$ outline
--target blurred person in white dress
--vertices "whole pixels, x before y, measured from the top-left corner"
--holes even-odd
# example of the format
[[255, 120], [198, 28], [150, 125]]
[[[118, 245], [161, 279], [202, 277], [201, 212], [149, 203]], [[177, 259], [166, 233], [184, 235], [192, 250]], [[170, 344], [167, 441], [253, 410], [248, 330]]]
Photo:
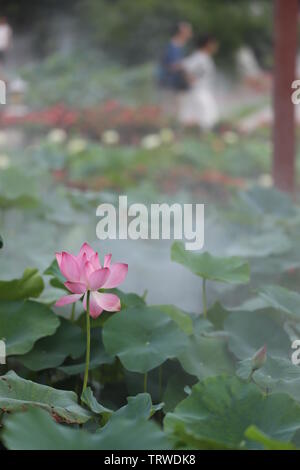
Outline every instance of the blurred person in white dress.
[[6, 18], [4, 17], [0, 17], [0, 64], [2, 67], [5, 62], [7, 55], [7, 53], [11, 45], [12, 37], [12, 29], [8, 23]]
[[263, 93], [271, 90], [272, 81], [272, 77], [270, 73], [262, 69], [252, 49], [245, 45], [239, 48], [236, 54], [236, 61], [238, 66], [238, 70], [245, 86], [252, 89], [257, 92]]
[[199, 37], [196, 43], [196, 49], [192, 54], [182, 61], [182, 66], [185, 71], [190, 83], [189, 89], [185, 92], [181, 94], [179, 108], [178, 118], [181, 123], [186, 126], [197, 126], [204, 130], [210, 130], [219, 122], [219, 112], [217, 102], [215, 96], [215, 65], [212, 57], [218, 51], [218, 43], [215, 37], [207, 34]]

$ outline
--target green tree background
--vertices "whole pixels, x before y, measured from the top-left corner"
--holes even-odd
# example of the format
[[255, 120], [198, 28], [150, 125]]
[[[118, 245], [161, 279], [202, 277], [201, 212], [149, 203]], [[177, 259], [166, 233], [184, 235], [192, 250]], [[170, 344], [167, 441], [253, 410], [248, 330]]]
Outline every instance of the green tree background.
[[220, 56], [225, 64], [240, 45], [247, 43], [253, 48], [261, 61], [267, 62], [271, 43], [272, 19], [272, 2], [264, 0], [256, 2], [245, 0], [173, 0], [166, 2], [159, 0], [80, 0], [79, 9], [91, 28], [94, 41], [105, 48], [121, 60], [129, 62], [142, 62], [146, 59], [156, 56], [162, 45], [167, 39], [174, 25], [181, 20], [186, 20], [192, 23], [196, 33], [210, 32], [216, 35], [220, 42]]
[[192, 23], [196, 33], [210, 32], [216, 35], [220, 42], [220, 57], [224, 65], [231, 65], [231, 58], [238, 47], [245, 43], [252, 47], [260, 61], [265, 65], [269, 63], [272, 33], [272, 2], [268, 0], [171, 0], [167, 2], [159, 0], [30, 0], [30, 8], [27, 0], [2, 0], [0, 14], [7, 15], [15, 28], [22, 30], [30, 30], [36, 38], [35, 43], [39, 45], [41, 36], [45, 42], [51, 17], [55, 20], [55, 15], [63, 14], [72, 16], [76, 21], [78, 28], [78, 33], [85, 37], [92, 47], [103, 49], [112, 57], [124, 63], [131, 64], [141, 63], [157, 57], [163, 45], [167, 40], [174, 25], [181, 20], [186, 20]]

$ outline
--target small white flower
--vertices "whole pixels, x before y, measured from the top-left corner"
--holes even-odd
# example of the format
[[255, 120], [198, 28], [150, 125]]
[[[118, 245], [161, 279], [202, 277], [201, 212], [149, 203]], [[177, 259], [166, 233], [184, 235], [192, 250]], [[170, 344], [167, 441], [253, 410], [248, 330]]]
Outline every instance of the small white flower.
[[232, 145], [236, 144], [238, 141], [238, 134], [234, 132], [230, 131], [226, 131], [225, 133], [224, 131], [223, 138], [226, 144]]
[[9, 86], [11, 93], [22, 94], [26, 92], [27, 88], [27, 84], [22, 78], [18, 77], [11, 81], [10, 85]]
[[71, 155], [77, 154], [82, 152], [86, 149], [87, 145], [87, 144], [86, 140], [79, 138], [75, 138], [70, 140], [67, 147], [68, 151]]
[[0, 153], [0, 169], [2, 170], [7, 169], [10, 165], [10, 159], [8, 155], [3, 154], [1, 155]]
[[272, 187], [273, 185], [273, 179], [271, 175], [269, 174], [261, 174], [258, 178], [258, 184], [263, 187], [268, 188]]
[[48, 134], [47, 138], [50, 143], [57, 144], [61, 144], [65, 142], [67, 138], [67, 134], [65, 130], [61, 129], [52, 129]]
[[160, 135], [156, 134], [149, 134], [142, 139], [141, 142], [142, 147], [143, 147], [150, 150], [156, 148], [160, 146], [162, 142]]
[[115, 130], [107, 130], [103, 132], [101, 136], [101, 140], [104, 144], [108, 145], [112, 145], [116, 144], [120, 141], [120, 137], [119, 133]]
[[160, 137], [162, 142], [167, 144], [173, 142], [175, 137], [175, 135], [172, 129], [168, 128], [162, 128], [160, 132]]

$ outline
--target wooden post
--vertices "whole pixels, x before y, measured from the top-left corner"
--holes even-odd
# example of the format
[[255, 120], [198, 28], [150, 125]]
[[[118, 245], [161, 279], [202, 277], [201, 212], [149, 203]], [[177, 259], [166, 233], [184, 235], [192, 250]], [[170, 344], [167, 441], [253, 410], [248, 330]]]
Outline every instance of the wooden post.
[[273, 140], [274, 144], [273, 163], [273, 175], [275, 186], [279, 189], [290, 192], [294, 192], [295, 150], [295, 127], [294, 106], [291, 100], [291, 96], [292, 92], [291, 85], [295, 77], [297, 46], [297, 37], [298, 15], [299, 7], [298, 0], [275, 0], [274, 37], [274, 51], [275, 55], [273, 96], [274, 110]]

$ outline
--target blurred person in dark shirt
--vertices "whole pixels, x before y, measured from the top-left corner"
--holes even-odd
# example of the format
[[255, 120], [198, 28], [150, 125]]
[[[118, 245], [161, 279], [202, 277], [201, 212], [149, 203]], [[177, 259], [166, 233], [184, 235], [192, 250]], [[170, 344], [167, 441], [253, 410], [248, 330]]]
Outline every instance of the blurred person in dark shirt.
[[184, 59], [185, 51], [185, 46], [192, 37], [193, 33], [192, 26], [187, 22], [180, 22], [175, 27], [170, 41], [164, 51], [159, 65], [158, 76], [158, 83], [163, 92], [163, 96], [162, 103], [166, 113], [173, 115], [176, 109], [177, 96], [183, 91], [189, 89], [189, 81], [184, 69], [182, 66], [182, 60]]

